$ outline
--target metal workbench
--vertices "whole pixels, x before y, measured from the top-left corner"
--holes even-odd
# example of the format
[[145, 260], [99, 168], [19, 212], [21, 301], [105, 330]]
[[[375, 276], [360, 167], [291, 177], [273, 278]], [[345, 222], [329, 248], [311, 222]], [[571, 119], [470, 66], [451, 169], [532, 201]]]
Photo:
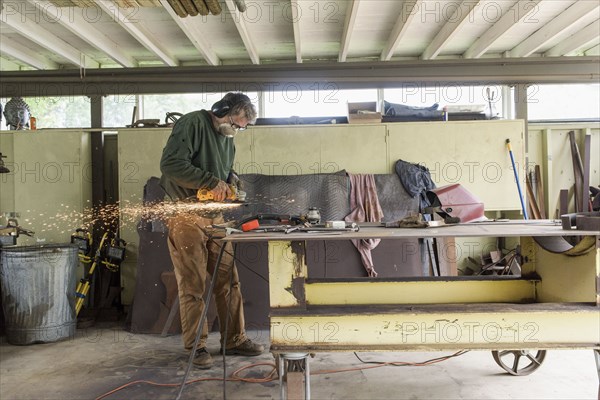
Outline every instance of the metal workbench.
[[[271, 352], [278, 358], [282, 398], [288, 397], [283, 377], [287, 372], [287, 363], [300, 362], [304, 371], [304, 398], [310, 398], [308, 354], [318, 352], [349, 351], [380, 351], [493, 350], [497, 354], [515, 353], [514, 375], [519, 375], [518, 357], [525, 356], [541, 365], [527, 350], [568, 349], [594, 349], [600, 378], [600, 231], [566, 231], [551, 221], [509, 221], [465, 224], [424, 229], [363, 227], [357, 232], [336, 232], [248, 233], [228, 235], [224, 240], [234, 243], [268, 241], [269, 257], [270, 319]], [[432, 237], [519, 237], [523, 260], [521, 276], [474, 276], [401, 278], [397, 279], [359, 278], [350, 279], [310, 278], [306, 264], [306, 241], [317, 240], [428, 238]], [[543, 249], [563, 241], [566, 235], [584, 237], [576, 248], [557, 253]]]

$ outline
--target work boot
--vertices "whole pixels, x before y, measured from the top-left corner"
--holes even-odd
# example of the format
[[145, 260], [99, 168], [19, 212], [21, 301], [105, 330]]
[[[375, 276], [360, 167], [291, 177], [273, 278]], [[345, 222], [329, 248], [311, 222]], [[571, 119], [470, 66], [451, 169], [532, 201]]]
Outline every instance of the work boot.
[[[229, 355], [255, 356], [262, 354], [264, 350], [264, 346], [253, 342], [249, 339], [246, 339], [244, 342], [237, 346], [226, 350], [226, 354]], [[221, 348], [220, 354], [223, 354], [223, 349]]]
[[197, 368], [204, 369], [209, 369], [212, 367], [213, 363], [212, 357], [205, 347], [196, 349], [193, 361], [193, 363]]

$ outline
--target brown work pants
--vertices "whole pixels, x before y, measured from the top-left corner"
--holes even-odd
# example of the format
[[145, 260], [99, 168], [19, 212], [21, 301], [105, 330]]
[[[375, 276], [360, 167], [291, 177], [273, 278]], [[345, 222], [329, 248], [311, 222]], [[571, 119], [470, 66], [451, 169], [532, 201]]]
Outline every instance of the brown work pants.
[[[209, 240], [207, 226], [224, 222], [222, 216], [214, 218], [209, 218], [188, 214], [182, 214], [169, 219], [168, 225], [169, 229], [168, 245], [178, 285], [183, 344], [186, 349], [192, 349], [195, 339], [199, 322], [205, 306], [204, 295], [206, 287], [208, 274], [213, 275], [221, 245], [219, 241]], [[242, 343], [246, 340], [242, 298], [237, 270], [233, 262], [231, 243], [227, 243], [222, 257], [213, 291], [215, 299], [221, 334], [221, 346], [225, 335], [225, 321], [228, 316], [226, 349], [232, 348]], [[206, 342], [208, 335], [208, 324], [205, 320], [197, 348], [206, 347]]]

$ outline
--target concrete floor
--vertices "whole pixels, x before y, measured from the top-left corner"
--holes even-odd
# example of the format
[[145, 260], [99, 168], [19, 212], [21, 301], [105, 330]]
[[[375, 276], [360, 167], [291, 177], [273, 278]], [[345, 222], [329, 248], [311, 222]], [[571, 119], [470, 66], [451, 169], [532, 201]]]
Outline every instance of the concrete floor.
[[[147, 380], [159, 383], [181, 383], [188, 357], [181, 347], [180, 336], [161, 337], [157, 335], [133, 335], [117, 327], [106, 326], [77, 331], [75, 338], [56, 343], [19, 346], [8, 345], [4, 336], [0, 344], [0, 400], [23, 399], [95, 399], [112, 390], [133, 381]], [[506, 374], [494, 361], [490, 352], [476, 351], [426, 367], [386, 367], [349, 372], [315, 375], [311, 377], [312, 399], [584, 399], [596, 399], [598, 392], [598, 378], [592, 350], [555, 350], [549, 352], [542, 366], [531, 375], [515, 377]], [[278, 381], [263, 383], [227, 382], [225, 396], [229, 399], [279, 399]], [[104, 398], [107, 399], [175, 399], [178, 388], [145, 384], [135, 384]], [[321, 353], [311, 360], [312, 372], [351, 368], [363, 366], [352, 353]], [[186, 386], [182, 399], [223, 399], [223, 387], [221, 381], [203, 381]], [[382, 361], [423, 361], [449, 354], [440, 352], [422, 353], [360, 353], [362, 359]], [[209, 347], [217, 361], [213, 369], [208, 371], [193, 370], [189, 379], [211, 377], [220, 379], [223, 375], [222, 357], [218, 355], [218, 333], [210, 336]], [[227, 357], [227, 374], [241, 367], [256, 362], [273, 362], [271, 353], [255, 358]], [[250, 332], [252, 339], [268, 345], [268, 333], [264, 331]], [[270, 368], [260, 367], [247, 370], [245, 376], [258, 377], [268, 373]]]

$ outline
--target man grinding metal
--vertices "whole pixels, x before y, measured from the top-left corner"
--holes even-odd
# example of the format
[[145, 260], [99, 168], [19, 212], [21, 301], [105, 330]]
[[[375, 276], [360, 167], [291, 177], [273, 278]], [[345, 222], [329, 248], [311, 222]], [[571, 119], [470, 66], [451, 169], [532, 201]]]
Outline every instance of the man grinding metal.
[[[235, 175], [232, 169], [235, 155], [234, 136], [256, 120], [257, 114], [255, 107], [246, 95], [237, 92], [227, 94], [209, 110], [195, 111], [182, 116], [176, 123], [164, 148], [160, 164], [162, 175], [160, 182], [167, 195], [173, 200], [184, 200], [208, 193], [218, 202], [233, 197], [232, 189], [228, 184]], [[214, 274], [220, 246], [207, 236], [205, 227], [224, 222], [221, 214], [207, 216], [185, 213], [170, 218], [168, 222], [168, 245], [178, 285], [183, 342], [185, 349], [195, 352], [193, 363], [199, 368], [208, 369], [214, 363], [206, 347], [209, 326], [205, 320], [197, 347], [193, 349], [199, 323], [205, 304], [203, 299], [207, 274]], [[221, 336], [221, 349], [225, 348], [226, 353], [247, 356], [258, 356], [265, 348], [246, 337], [242, 297], [238, 275], [234, 262], [231, 243], [227, 243], [218, 270], [214, 289]], [[225, 323], [228, 317], [227, 331], [225, 339]]]

